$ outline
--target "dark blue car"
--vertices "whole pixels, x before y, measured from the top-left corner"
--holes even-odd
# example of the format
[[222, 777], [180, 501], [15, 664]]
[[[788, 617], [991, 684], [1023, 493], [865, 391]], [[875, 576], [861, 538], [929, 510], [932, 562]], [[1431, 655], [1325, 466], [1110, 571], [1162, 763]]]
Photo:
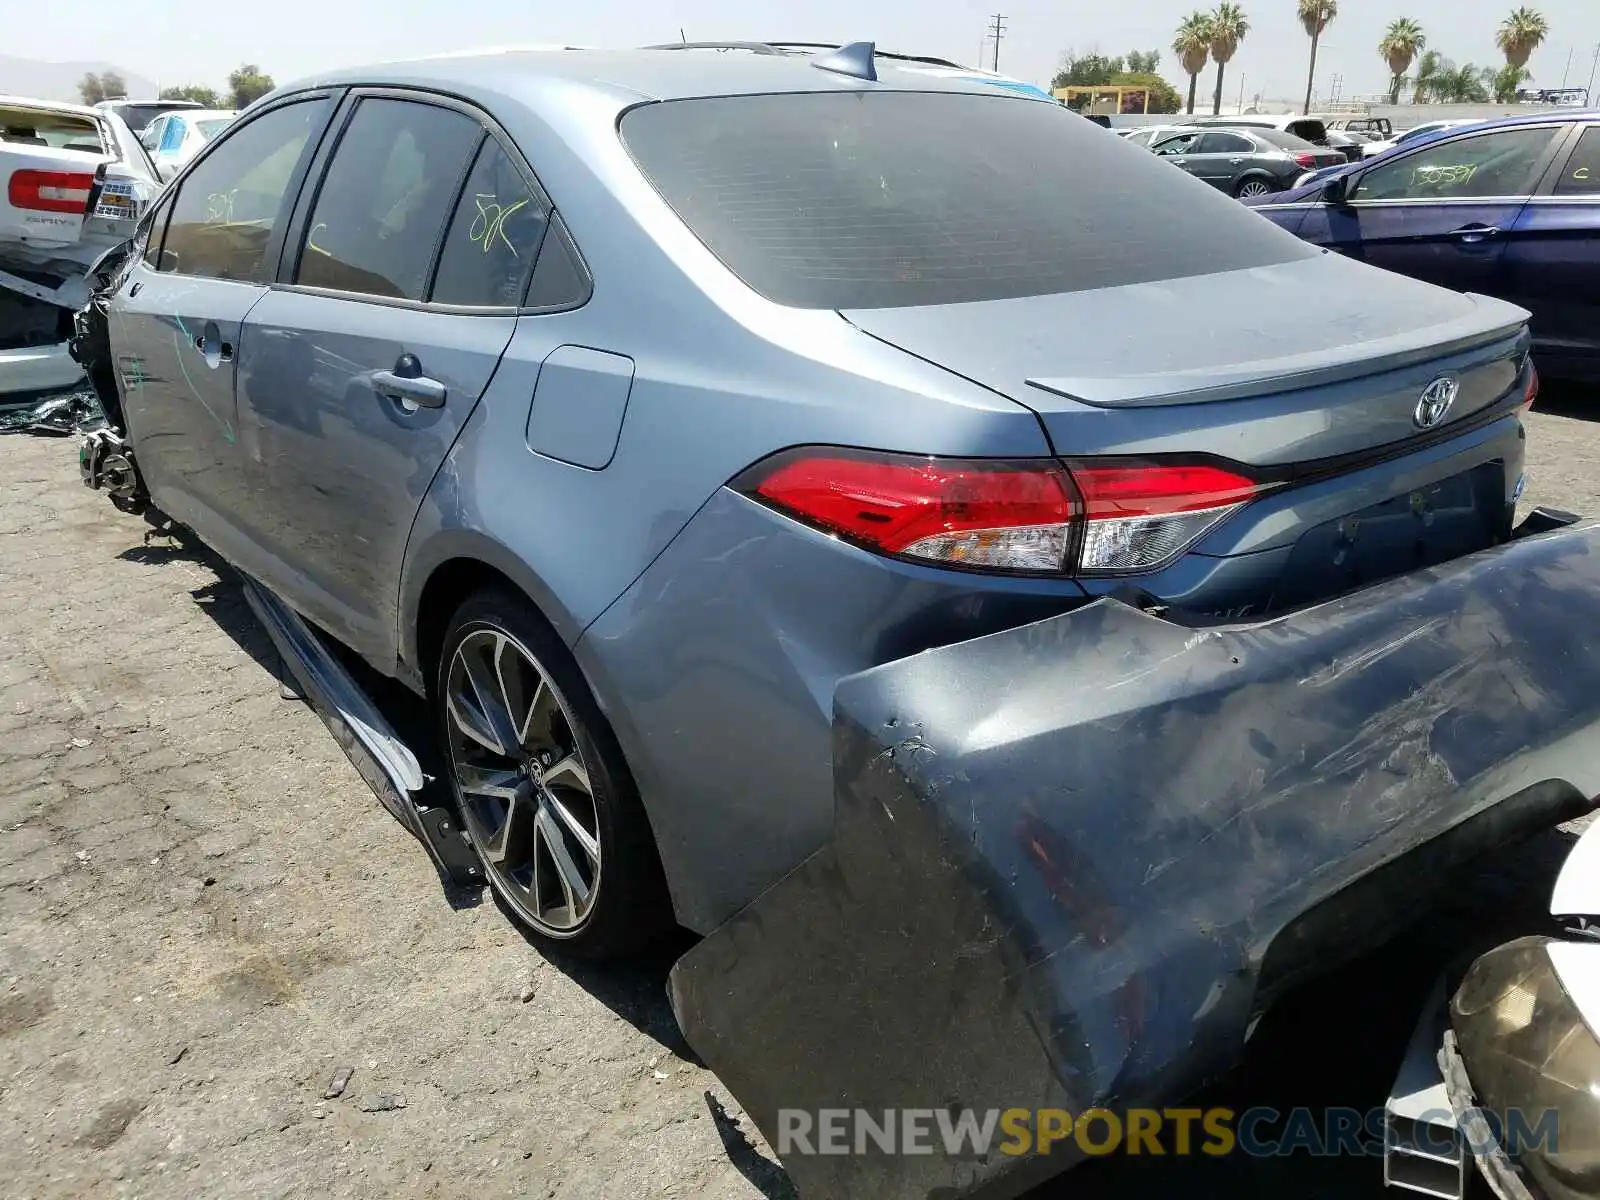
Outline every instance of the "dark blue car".
[[1446, 287], [1504, 298], [1530, 310], [1536, 358], [1543, 374], [1553, 377], [1600, 380], [1600, 113], [1544, 114], [1452, 129], [1377, 158], [1335, 170], [1252, 204], [1259, 212], [1305, 240], [1368, 263]]

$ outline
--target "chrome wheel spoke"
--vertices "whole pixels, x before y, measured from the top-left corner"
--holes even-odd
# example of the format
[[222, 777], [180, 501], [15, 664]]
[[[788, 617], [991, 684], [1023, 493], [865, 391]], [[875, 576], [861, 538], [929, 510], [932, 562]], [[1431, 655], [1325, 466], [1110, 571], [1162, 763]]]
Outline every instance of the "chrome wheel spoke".
[[493, 753], [505, 756], [507, 752], [500, 745], [494, 733], [491, 721], [478, 707], [475, 694], [471, 694], [471, 684], [467, 683], [468, 695], [453, 690], [446, 699], [449, 714], [458, 731]]
[[556, 820], [551, 814], [547, 805], [540, 805], [536, 819], [536, 826], [547, 851], [565, 900], [570, 920], [576, 921], [588, 908], [592, 890], [573, 858]]
[[459, 764], [455, 772], [462, 792], [473, 796], [498, 798], [511, 802], [517, 798], [519, 786], [524, 782], [519, 772], [515, 770], [480, 766], [472, 764]]
[[599, 865], [600, 849], [597, 838], [578, 819], [559, 795], [548, 789], [540, 798], [541, 810], [548, 810], [560, 825], [580, 847], [590, 864]]
[[487, 726], [485, 730], [495, 743], [490, 748], [502, 756], [514, 756], [520, 747], [516, 721], [512, 717], [508, 699], [503, 686], [499, 663], [504, 651], [504, 639], [497, 639], [491, 646], [487, 656], [476, 653], [463, 653], [461, 658], [464, 675], [477, 708]]
[[551, 789], [562, 788], [580, 791], [586, 798], [592, 796], [587, 770], [580, 756], [575, 752], [565, 756], [545, 769], [543, 775], [544, 784]]
[[496, 866], [511, 871], [523, 868], [535, 857], [536, 813], [524, 795], [511, 800], [498, 830], [489, 838], [484, 848], [486, 857]]

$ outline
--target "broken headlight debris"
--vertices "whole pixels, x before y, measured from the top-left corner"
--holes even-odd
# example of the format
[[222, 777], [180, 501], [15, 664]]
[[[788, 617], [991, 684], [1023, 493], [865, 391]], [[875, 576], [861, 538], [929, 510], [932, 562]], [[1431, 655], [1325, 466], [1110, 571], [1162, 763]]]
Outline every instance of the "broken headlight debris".
[[0, 433], [31, 433], [55, 436], [67, 436], [104, 419], [98, 399], [91, 390], [80, 388], [17, 405], [8, 405], [0, 409]]

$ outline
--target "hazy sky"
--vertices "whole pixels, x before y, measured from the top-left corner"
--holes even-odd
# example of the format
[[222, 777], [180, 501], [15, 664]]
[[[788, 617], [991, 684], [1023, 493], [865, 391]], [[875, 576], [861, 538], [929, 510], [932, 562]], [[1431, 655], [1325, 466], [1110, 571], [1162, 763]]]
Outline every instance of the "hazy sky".
[[[1048, 81], [1063, 51], [1163, 49], [1163, 72], [1182, 88], [1181, 72], [1168, 48], [1175, 25], [1195, 0], [829, 0], [676, 0], [580, 0], [558, 5], [528, 0], [266, 0], [0, 0], [0, 11], [27, 8], [27, 20], [5, 20], [4, 53], [49, 60], [107, 60], [162, 83], [221, 83], [230, 69], [245, 59], [258, 63], [281, 82], [322, 68], [444, 50], [534, 41], [609, 46], [675, 40], [681, 26], [691, 39], [783, 37], [819, 41], [873, 39], [883, 48], [975, 61], [989, 15], [1000, 6], [1008, 19], [999, 68], [1038, 82]], [[1344, 0], [1319, 54], [1317, 90], [1324, 97], [1339, 73], [1344, 97], [1375, 93], [1386, 87], [1386, 69], [1374, 49], [1388, 21], [1403, 14], [1421, 22], [1433, 47], [1459, 62], [1498, 63], [1493, 31], [1515, 0]], [[1295, 0], [1241, 0], [1254, 28], [1228, 73], [1233, 98], [1242, 74], [1248, 94], [1282, 99], [1303, 93], [1308, 41], [1295, 18]], [[1571, 51], [1570, 85], [1588, 84], [1600, 38], [1600, 1], [1533, 0], [1551, 22], [1551, 37], [1530, 63], [1540, 86], [1560, 86]], [[984, 44], [985, 66], [991, 61], [992, 44]]]

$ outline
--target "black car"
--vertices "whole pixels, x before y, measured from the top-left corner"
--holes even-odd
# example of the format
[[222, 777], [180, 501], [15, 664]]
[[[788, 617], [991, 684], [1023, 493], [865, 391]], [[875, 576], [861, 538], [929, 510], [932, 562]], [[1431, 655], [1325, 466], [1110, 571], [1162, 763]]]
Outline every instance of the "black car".
[[1362, 134], [1331, 129], [1327, 132], [1324, 144], [1326, 148], [1338, 151], [1346, 161], [1352, 162], [1359, 161], [1363, 154], [1362, 147], [1371, 143], [1370, 138]]
[[1291, 134], [1269, 128], [1230, 128], [1206, 126], [1172, 132], [1154, 143], [1151, 151], [1191, 174], [1236, 197], [1257, 197], [1287, 189], [1306, 173], [1347, 162], [1341, 151], [1317, 146]]

